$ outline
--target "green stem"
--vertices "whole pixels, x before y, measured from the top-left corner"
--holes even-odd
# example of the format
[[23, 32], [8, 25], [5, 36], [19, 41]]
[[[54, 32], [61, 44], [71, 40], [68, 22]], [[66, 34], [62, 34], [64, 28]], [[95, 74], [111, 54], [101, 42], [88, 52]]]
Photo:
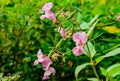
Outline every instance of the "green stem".
[[93, 60], [91, 59], [92, 66], [94, 73], [98, 80], [99, 81], [100, 81], [100, 79], [97, 73]]
[[63, 54], [68, 54], [72, 51], [71, 50], [65, 53]]
[[[57, 44], [55, 47], [56, 48], [58, 48], [61, 44], [63, 40], [62, 38]], [[54, 47], [51, 51], [50, 49], [50, 53], [48, 55], [49, 58], [53, 53], [54, 49]]]
[[84, 0], [81, 0], [82, 10], [84, 10]]
[[106, 81], [109, 81], [109, 79], [110, 78], [106, 77]]
[[95, 67], [94, 62], [91, 56], [88, 44], [87, 43], [88, 54], [89, 52], [88, 56], [89, 54], [90, 62], [92, 65], [91, 65], [95, 75], [97, 77], [98, 81], [100, 81], [100, 79], [98, 75]]
[[76, 78], [76, 81], [78, 81], [78, 75]]

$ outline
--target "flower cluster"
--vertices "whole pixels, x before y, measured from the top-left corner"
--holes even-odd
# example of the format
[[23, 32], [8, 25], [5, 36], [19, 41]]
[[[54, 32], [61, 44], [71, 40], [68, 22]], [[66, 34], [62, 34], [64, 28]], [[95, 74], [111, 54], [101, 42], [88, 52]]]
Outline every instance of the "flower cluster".
[[73, 35], [73, 39], [76, 44], [76, 47], [73, 48], [72, 51], [73, 52], [75, 56], [79, 56], [83, 54], [84, 52], [84, 47], [86, 43], [88, 38], [87, 37], [86, 33], [84, 32], [77, 32]]
[[[44, 75], [42, 79], [43, 80], [49, 79], [49, 77], [51, 74], [55, 74], [56, 72], [54, 68], [50, 66], [52, 63], [51, 59], [47, 56], [42, 53], [40, 49], [37, 54], [37, 58], [39, 58], [34, 61], [34, 65], [38, 65], [36, 64], [41, 63], [42, 66], [44, 71], [45, 71]], [[73, 35], [73, 39], [76, 44], [76, 47], [73, 48], [72, 51], [73, 52], [75, 56], [79, 56], [83, 54], [84, 50], [84, 47], [86, 43], [88, 38], [87, 37], [87, 36], [85, 32], [77, 32]], [[43, 7], [43, 9], [45, 12], [46, 13], [39, 18], [41, 19], [47, 18], [53, 21], [54, 24], [56, 22], [56, 18], [54, 14], [51, 10], [51, 9], [53, 5], [51, 2], [46, 3]], [[59, 31], [60, 34], [64, 40], [67, 38], [71, 37], [72, 34], [71, 31], [66, 30], [65, 28], [61, 28]], [[58, 59], [56, 58], [60, 55], [56, 54], [53, 54], [52, 57], [56, 59]]]
[[42, 53], [40, 49], [37, 54], [37, 57], [38, 59], [34, 61], [34, 65], [38, 65], [36, 64], [41, 63], [42, 66], [45, 71], [44, 76], [42, 79], [43, 80], [49, 79], [49, 76], [53, 73], [54, 75], [56, 71], [55, 70], [52, 66], [51, 68], [50, 66], [52, 63], [51, 59], [47, 56]]
[[41, 15], [40, 19], [44, 20], [42, 19], [47, 18], [53, 21], [53, 23], [56, 23], [56, 18], [54, 12], [53, 14], [53, 10], [52, 12], [51, 9], [53, 5], [51, 2], [46, 3], [43, 7], [43, 11], [45, 11], [45, 14], [43, 15]]

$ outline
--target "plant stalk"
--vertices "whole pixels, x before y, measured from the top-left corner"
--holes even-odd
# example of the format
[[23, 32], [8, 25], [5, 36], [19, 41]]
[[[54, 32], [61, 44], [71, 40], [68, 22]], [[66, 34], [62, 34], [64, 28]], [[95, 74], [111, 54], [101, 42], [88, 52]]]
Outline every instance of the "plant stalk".
[[[61, 44], [63, 40], [62, 38], [57, 44], [55, 47], [56, 48], [58, 48]], [[50, 49], [50, 53], [48, 55], [49, 58], [53, 53], [54, 49], [54, 47], [51, 51]]]
[[90, 62], [92, 65], [91, 65], [95, 75], [97, 77], [98, 81], [100, 81], [100, 79], [96, 70], [93, 59], [92, 59], [91, 55], [88, 44], [87, 43], [88, 54], [89, 52], [88, 56], [89, 54]]
[[92, 68], [96, 77], [97, 77], [98, 81], [100, 81], [100, 79], [97, 73], [94, 63], [91, 57]]
[[106, 81], [109, 81], [109, 79], [110, 78], [106, 77]]

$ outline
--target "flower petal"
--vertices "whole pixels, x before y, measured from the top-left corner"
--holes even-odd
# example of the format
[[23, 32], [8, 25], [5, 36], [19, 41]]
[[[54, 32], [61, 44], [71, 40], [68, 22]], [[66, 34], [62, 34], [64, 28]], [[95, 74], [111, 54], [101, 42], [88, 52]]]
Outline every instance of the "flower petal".
[[44, 77], [41, 79], [44, 80], [49, 79], [49, 77], [51, 74], [55, 74], [56, 72], [54, 68], [53, 67], [49, 67], [46, 71], [45, 69]]
[[40, 58], [43, 56], [43, 52], [42, 54], [41, 50], [40, 48], [37, 54], [37, 57]]
[[40, 18], [42, 21], [45, 17], [45, 15], [41, 15]]
[[73, 36], [73, 38], [74, 42], [79, 43], [85, 44], [87, 41], [87, 34], [84, 32], [76, 32]]
[[81, 35], [81, 41], [84, 45], [86, 43], [88, 38], [86, 33], [84, 32], [82, 32]]
[[51, 9], [53, 5], [53, 3], [51, 2], [46, 3], [43, 7], [43, 9], [45, 12], [49, 12]]
[[82, 47], [74, 47], [72, 50], [72, 51], [75, 56], [79, 56], [83, 54], [84, 52], [84, 48]]
[[34, 65], [38, 65], [39, 61], [38, 63], [38, 60], [35, 60], [34, 63]]

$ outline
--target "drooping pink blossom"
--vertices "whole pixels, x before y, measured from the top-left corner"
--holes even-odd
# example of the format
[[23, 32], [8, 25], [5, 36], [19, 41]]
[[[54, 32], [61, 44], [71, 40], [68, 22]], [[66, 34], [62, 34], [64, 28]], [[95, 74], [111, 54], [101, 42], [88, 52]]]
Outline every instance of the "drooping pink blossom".
[[43, 7], [43, 9], [46, 13], [47, 12], [51, 11], [51, 9], [53, 5], [53, 3], [51, 2], [46, 3]]
[[50, 67], [46, 70], [45, 71], [44, 75], [42, 79], [43, 80], [49, 79], [49, 77], [51, 74], [55, 74], [56, 72], [54, 68], [52, 67]]
[[64, 38], [66, 33], [66, 29], [65, 28], [61, 28], [59, 31], [60, 35]]
[[52, 66], [51, 68], [50, 66], [52, 63], [51, 59], [47, 56], [42, 53], [40, 49], [39, 50], [37, 54], [37, 60], [34, 61], [34, 65], [37, 65], [38, 63], [42, 63], [41, 64], [43, 68], [44, 71], [45, 69], [45, 71], [44, 75], [43, 80], [49, 79], [49, 77], [51, 74], [55, 74], [55, 70]]
[[84, 32], [76, 32], [73, 36], [73, 38], [74, 42], [78, 43], [82, 42], [80, 43], [85, 44], [87, 41], [87, 34]]
[[52, 63], [53, 62], [49, 59], [51, 58], [46, 57], [45, 58], [41, 63], [43, 68], [48, 69]]
[[37, 54], [38, 59], [36, 61], [35, 59], [34, 65], [38, 65], [36, 64], [41, 63], [43, 68], [48, 69], [48, 68], [52, 63], [51, 59], [49, 57], [45, 55], [43, 55], [43, 54], [40, 49]]
[[48, 12], [44, 14], [46, 15], [41, 15], [40, 19], [43, 20], [45, 18], [47, 18], [53, 21], [57, 21], [56, 20], [55, 14], [51, 11]]
[[79, 46], [77, 46], [73, 48], [72, 51], [75, 56], [79, 56], [83, 54], [84, 52], [84, 48]]
[[52, 20], [53, 23], [56, 23], [57, 19], [56, 21], [56, 17], [53, 11], [51, 11], [52, 6], [53, 6], [52, 2], [50, 2], [46, 3], [43, 7], [43, 11], [44, 9], [45, 13], [44, 15], [41, 15], [40, 19], [43, 20], [44, 18], [48, 18], [48, 19]]
[[120, 14], [117, 18], [118, 21], [120, 21]]

